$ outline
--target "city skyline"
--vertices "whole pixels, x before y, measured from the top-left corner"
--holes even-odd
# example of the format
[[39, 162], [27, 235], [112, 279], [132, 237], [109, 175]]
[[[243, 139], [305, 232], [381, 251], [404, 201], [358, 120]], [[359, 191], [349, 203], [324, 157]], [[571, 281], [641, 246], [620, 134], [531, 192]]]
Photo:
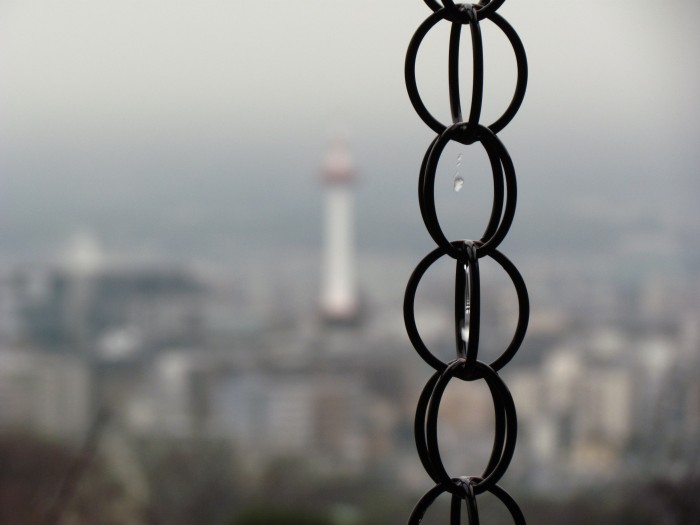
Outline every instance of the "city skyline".
[[[58, 471], [34, 469], [43, 489], [28, 500], [50, 505], [72, 452], [87, 474], [70, 511], [101, 504], [100, 491], [118, 496], [106, 516], [138, 525], [222, 523], [263, 501], [258, 493], [273, 490], [283, 504], [311, 503], [341, 511], [333, 525], [393, 525], [397, 518], [371, 500], [424, 493], [427, 481], [415, 453], [412, 430], [416, 399], [430, 372], [411, 350], [402, 318], [403, 289], [414, 266], [434, 246], [421, 223], [416, 194], [419, 162], [433, 137], [413, 113], [403, 85], [403, 58], [413, 29], [430, 13], [423, 1], [266, 3], [125, 1], [121, 2], [5, 2], [0, 8], [0, 262], [0, 450], [24, 469], [35, 445]], [[604, 499], [613, 507], [637, 492], [648, 495], [648, 487], [694, 479], [700, 471], [700, 300], [700, 211], [697, 207], [700, 67], [695, 56], [700, 40], [694, 24], [700, 4], [688, 1], [660, 7], [650, 0], [627, 4], [546, 0], [535, 4], [512, 0], [501, 11], [523, 38], [532, 77], [517, 123], [503, 132], [518, 172], [518, 208], [504, 248], [526, 279], [532, 312], [524, 345], [505, 374], [518, 411], [519, 435], [514, 462], [503, 483], [523, 493], [525, 506], [557, 508], [558, 501], [594, 495], [582, 516], [599, 511], [598, 487], [609, 489]], [[491, 190], [487, 157], [450, 144], [438, 169], [436, 188], [440, 221], [449, 238], [475, 238], [484, 227]], [[488, 458], [493, 407], [477, 386], [452, 383], [439, 419], [444, 456], [473, 474]], [[417, 325], [427, 345], [444, 360], [454, 358], [454, 261], [441, 260], [428, 271], [416, 299]], [[498, 265], [486, 259], [479, 265], [484, 288], [480, 358], [497, 355], [515, 327], [514, 292]], [[419, 89], [434, 112], [447, 118], [445, 71], [446, 32], [428, 41], [418, 61]], [[485, 118], [500, 112], [512, 93], [511, 61], [493, 29], [483, 23], [494, 67], [486, 72]], [[358, 184], [323, 186], [325, 149], [339, 127], [346, 130]], [[326, 294], [346, 306], [353, 323], [330, 323], [321, 315]], [[350, 255], [324, 264], [324, 226]], [[465, 155], [465, 188], [453, 191], [454, 164]]]

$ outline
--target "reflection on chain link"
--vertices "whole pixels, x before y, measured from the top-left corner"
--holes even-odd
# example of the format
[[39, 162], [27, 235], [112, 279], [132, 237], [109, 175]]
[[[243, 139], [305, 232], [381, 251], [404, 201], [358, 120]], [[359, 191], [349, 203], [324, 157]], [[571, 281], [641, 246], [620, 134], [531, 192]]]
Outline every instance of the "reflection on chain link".
[[[514, 166], [509, 154], [497, 135], [514, 117], [523, 100], [527, 81], [527, 62], [525, 52], [517, 33], [496, 11], [505, 0], [492, 0], [479, 4], [456, 4], [451, 0], [423, 0], [433, 12], [419, 27], [408, 46], [405, 65], [405, 80], [410, 100], [419, 116], [437, 135], [428, 148], [421, 166], [418, 185], [420, 211], [427, 230], [438, 246], [420, 262], [409, 279], [404, 299], [404, 318], [408, 335], [416, 351], [435, 371], [423, 390], [416, 411], [414, 430], [418, 454], [425, 470], [437, 485], [420, 499], [409, 518], [409, 525], [418, 524], [434, 500], [444, 492], [451, 493], [450, 524], [460, 524], [462, 502], [464, 500], [470, 525], [479, 524], [477, 500], [479, 494], [489, 492], [504, 504], [516, 524], [525, 524], [525, 519], [515, 500], [497, 484], [508, 467], [514, 452], [517, 433], [516, 411], [510, 392], [497, 372], [513, 358], [523, 340], [529, 319], [529, 301], [524, 281], [515, 266], [497, 248], [508, 232], [515, 212], [517, 188]], [[447, 240], [438, 220], [434, 192], [436, 174], [442, 152], [450, 141], [484, 148], [489, 158], [493, 177], [493, 201], [491, 214], [483, 234], [478, 240]], [[448, 473], [441, 458], [437, 436], [438, 416], [443, 393], [452, 378], [468, 381], [484, 380], [492, 395], [495, 418], [494, 443], [488, 463], [481, 476], [453, 476]], [[446, 364], [427, 348], [419, 334], [415, 319], [414, 305], [416, 292], [422, 276], [435, 261], [445, 255], [455, 259], [455, 327], [456, 359]], [[479, 360], [480, 294], [479, 259], [487, 256], [496, 261], [509, 276], [516, 290], [519, 316], [513, 338], [498, 358], [489, 364]], [[484, 63], [481, 25], [484, 21], [492, 23], [503, 32], [512, 46], [517, 66], [517, 80], [513, 98], [503, 114], [489, 126], [480, 124], [484, 78]], [[426, 108], [418, 91], [415, 72], [417, 54], [424, 38], [431, 29], [441, 22], [450, 24], [448, 72], [449, 99], [452, 125], [441, 124]], [[473, 65], [471, 99], [468, 119], [462, 117], [459, 79], [459, 56], [461, 30], [466, 24], [470, 28]], [[459, 173], [462, 156], [460, 152], [455, 175], [454, 190], [459, 191], [465, 182]]]

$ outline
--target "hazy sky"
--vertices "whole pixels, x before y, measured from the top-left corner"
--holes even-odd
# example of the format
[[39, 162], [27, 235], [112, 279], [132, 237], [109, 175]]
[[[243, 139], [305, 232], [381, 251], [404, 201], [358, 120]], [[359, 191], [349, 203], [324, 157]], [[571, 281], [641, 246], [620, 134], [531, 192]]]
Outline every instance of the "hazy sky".
[[[68, 235], [71, 230], [86, 225], [114, 242], [156, 237], [166, 230], [182, 240], [206, 231], [233, 244], [246, 237], [313, 243], [321, 200], [316, 175], [330, 130], [339, 125], [351, 131], [353, 151], [361, 170], [359, 232], [404, 225], [407, 239], [421, 228], [414, 191], [418, 165], [433, 134], [413, 112], [403, 85], [403, 60], [410, 36], [431, 11], [419, 0], [262, 2], [233, 0], [119, 0], [3, 0], [0, 11], [0, 251], [21, 250]], [[528, 53], [531, 80], [521, 113], [500, 135], [513, 156], [520, 179], [521, 199], [515, 225], [523, 232], [537, 220], [557, 224], [580, 217], [633, 222], [649, 217], [676, 216], [697, 208], [700, 68], [698, 59], [700, 3], [692, 1], [508, 0], [499, 12], [518, 30]], [[509, 99], [514, 80], [514, 61], [498, 31], [484, 23], [486, 73], [485, 118], [491, 120]], [[428, 37], [419, 57], [419, 86], [434, 114], [448, 116], [446, 77], [446, 23]], [[610, 204], [625, 204], [618, 214]]]

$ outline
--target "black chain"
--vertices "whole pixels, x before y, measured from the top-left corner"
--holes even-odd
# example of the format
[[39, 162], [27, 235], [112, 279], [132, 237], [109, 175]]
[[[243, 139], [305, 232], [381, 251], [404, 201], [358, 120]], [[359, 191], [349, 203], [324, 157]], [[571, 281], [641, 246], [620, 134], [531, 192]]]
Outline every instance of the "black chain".
[[[529, 319], [529, 301], [525, 284], [518, 270], [497, 248], [508, 232], [515, 212], [517, 193], [514, 167], [507, 150], [496, 135], [511, 121], [522, 103], [527, 83], [527, 62], [525, 52], [517, 33], [496, 11], [506, 0], [491, 0], [481, 4], [456, 4], [451, 0], [424, 0], [433, 12], [418, 28], [408, 47], [405, 65], [405, 79], [409, 97], [418, 115], [437, 135], [428, 148], [420, 170], [418, 189], [420, 211], [427, 230], [438, 246], [419, 263], [408, 281], [403, 306], [406, 329], [416, 352], [436, 371], [423, 389], [416, 411], [414, 430], [418, 454], [425, 469], [437, 485], [419, 500], [408, 521], [409, 525], [418, 524], [434, 500], [444, 492], [451, 493], [450, 524], [459, 525], [461, 517], [461, 501], [465, 500], [469, 525], [478, 525], [477, 495], [490, 492], [504, 504], [516, 524], [525, 524], [524, 516], [514, 499], [497, 484], [508, 467], [514, 452], [517, 430], [515, 406], [510, 392], [498, 373], [513, 357], [523, 341]], [[460, 240], [450, 242], [443, 233], [437, 217], [434, 194], [436, 172], [442, 151], [451, 140], [466, 145], [480, 143], [487, 153], [492, 169], [494, 194], [491, 214], [484, 233], [478, 241]], [[465, 381], [484, 379], [493, 397], [495, 416], [495, 431], [492, 452], [484, 472], [479, 476], [451, 477], [444, 466], [438, 448], [437, 425], [441, 397], [452, 377]], [[447, 364], [435, 356], [422, 341], [415, 322], [414, 301], [419, 282], [429, 267], [445, 254], [456, 260], [455, 299], [455, 329], [457, 358]], [[489, 364], [478, 360], [480, 305], [479, 259], [487, 256], [496, 261], [513, 281], [519, 306], [519, 317], [512, 340], [499, 357]], [[505, 34], [514, 51], [518, 73], [514, 96], [504, 113], [488, 127], [480, 123], [484, 76], [483, 51], [480, 23], [488, 19]], [[446, 126], [434, 118], [424, 105], [417, 89], [415, 67], [418, 49], [429, 30], [443, 20], [451, 24], [448, 67], [449, 98], [453, 124]], [[468, 120], [462, 118], [458, 72], [461, 29], [469, 24], [473, 55], [472, 96]]]

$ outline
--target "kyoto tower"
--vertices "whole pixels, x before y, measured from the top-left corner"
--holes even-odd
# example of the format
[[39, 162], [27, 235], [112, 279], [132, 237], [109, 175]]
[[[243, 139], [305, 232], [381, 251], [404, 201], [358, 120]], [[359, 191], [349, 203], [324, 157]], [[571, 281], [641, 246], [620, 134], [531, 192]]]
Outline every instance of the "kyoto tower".
[[359, 304], [354, 263], [353, 204], [353, 187], [356, 177], [355, 169], [348, 151], [347, 139], [336, 136], [322, 165], [322, 178], [326, 188], [324, 228], [324, 245], [320, 305], [321, 314], [324, 320], [331, 323], [351, 324], [357, 321], [359, 316]]

